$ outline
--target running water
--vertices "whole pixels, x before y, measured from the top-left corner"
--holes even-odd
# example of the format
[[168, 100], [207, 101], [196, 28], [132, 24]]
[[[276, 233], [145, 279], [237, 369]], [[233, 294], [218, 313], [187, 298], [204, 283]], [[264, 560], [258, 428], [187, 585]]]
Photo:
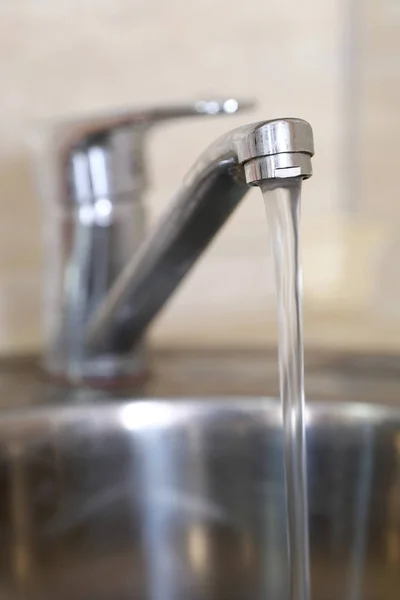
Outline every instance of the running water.
[[280, 391], [283, 415], [285, 450], [285, 463], [288, 545], [290, 580], [290, 600], [310, 600], [310, 577], [306, 456], [302, 323], [302, 283], [299, 256], [299, 226], [301, 179], [297, 179], [274, 187], [268, 182], [262, 188], [269, 227], [276, 282], [279, 331], [279, 353]]

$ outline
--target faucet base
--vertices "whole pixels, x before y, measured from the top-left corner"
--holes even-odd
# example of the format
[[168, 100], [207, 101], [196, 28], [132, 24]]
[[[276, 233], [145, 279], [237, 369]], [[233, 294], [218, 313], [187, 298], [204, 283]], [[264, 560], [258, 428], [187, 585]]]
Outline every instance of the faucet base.
[[91, 357], [84, 357], [80, 360], [66, 361], [64, 357], [60, 358], [53, 356], [47, 357], [43, 363], [43, 369], [47, 377], [63, 385], [108, 389], [132, 388], [143, 383], [148, 379], [148, 363], [146, 350], [144, 344], [135, 346], [134, 351], [121, 355], [107, 355]]

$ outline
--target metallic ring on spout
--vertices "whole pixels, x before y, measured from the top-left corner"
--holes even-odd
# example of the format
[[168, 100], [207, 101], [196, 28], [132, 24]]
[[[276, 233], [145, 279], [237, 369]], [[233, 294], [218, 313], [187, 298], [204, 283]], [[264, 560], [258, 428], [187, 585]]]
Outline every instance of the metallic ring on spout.
[[247, 183], [251, 185], [258, 185], [266, 179], [284, 179], [296, 177], [309, 178], [312, 174], [311, 158], [314, 153], [313, 135], [311, 127], [308, 122], [300, 119], [279, 119], [265, 122], [250, 128], [242, 133], [236, 144], [237, 155], [239, 162], [243, 164]]
[[313, 133], [310, 124], [306, 121], [296, 118], [289, 118], [285, 119], [277, 119], [249, 125], [238, 129], [235, 133], [235, 143], [238, 159], [241, 164], [253, 158], [283, 153], [294, 153], [298, 152], [313, 155], [314, 153]]
[[312, 176], [312, 170], [311, 155], [304, 153], [287, 153], [285, 154], [279, 154], [252, 159], [244, 164], [245, 174], [246, 180], [249, 185], [260, 185], [261, 182], [267, 179], [285, 179], [297, 177], [306, 178]]

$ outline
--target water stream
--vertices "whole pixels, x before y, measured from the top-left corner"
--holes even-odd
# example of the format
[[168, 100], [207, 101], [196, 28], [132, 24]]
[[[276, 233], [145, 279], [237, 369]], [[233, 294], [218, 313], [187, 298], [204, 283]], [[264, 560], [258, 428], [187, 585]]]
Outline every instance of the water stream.
[[285, 454], [286, 502], [288, 540], [288, 552], [290, 579], [290, 600], [310, 600], [310, 574], [306, 459], [304, 381], [302, 325], [302, 280], [299, 253], [299, 223], [301, 188], [301, 179], [296, 179], [278, 186], [272, 186], [270, 182], [264, 184], [262, 189], [269, 227], [275, 275], [278, 311], [280, 392], [283, 415]]

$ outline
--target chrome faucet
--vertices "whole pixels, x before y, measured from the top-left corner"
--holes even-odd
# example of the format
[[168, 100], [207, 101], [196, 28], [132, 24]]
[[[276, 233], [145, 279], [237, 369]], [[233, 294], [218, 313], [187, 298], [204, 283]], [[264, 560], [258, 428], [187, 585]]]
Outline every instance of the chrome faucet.
[[[135, 211], [139, 231], [143, 231], [143, 208], [124, 201], [133, 189], [141, 189], [144, 181], [143, 155], [131, 149], [142, 148], [141, 139], [149, 124], [167, 117], [199, 114], [234, 113], [240, 106], [236, 100], [222, 102], [198, 103], [189, 108], [146, 112], [132, 116], [86, 121], [66, 127], [67, 134], [57, 138], [62, 141], [57, 154], [58, 176], [53, 183], [53, 193], [64, 198], [66, 206], [73, 204], [73, 214], [66, 229], [55, 236], [59, 240], [72, 235], [66, 264], [55, 267], [49, 283], [50, 295], [55, 283], [54, 278], [62, 274], [60, 295], [53, 305], [50, 341], [46, 348], [45, 363], [50, 371], [76, 381], [88, 378], [99, 378], [106, 383], [117, 376], [137, 374], [143, 369], [145, 362], [142, 340], [147, 327], [250, 188], [269, 180], [273, 186], [278, 180], [309, 177], [312, 173], [313, 135], [309, 123], [299, 119], [280, 119], [261, 122], [238, 128], [223, 136], [209, 147], [186, 176], [178, 192], [154, 231], [138, 245], [138, 236], [132, 228], [135, 218], [123, 211]], [[54, 235], [54, 224], [48, 222], [49, 235]], [[54, 305], [63, 310], [54, 315]], [[112, 258], [119, 264], [109, 265]]]

